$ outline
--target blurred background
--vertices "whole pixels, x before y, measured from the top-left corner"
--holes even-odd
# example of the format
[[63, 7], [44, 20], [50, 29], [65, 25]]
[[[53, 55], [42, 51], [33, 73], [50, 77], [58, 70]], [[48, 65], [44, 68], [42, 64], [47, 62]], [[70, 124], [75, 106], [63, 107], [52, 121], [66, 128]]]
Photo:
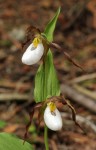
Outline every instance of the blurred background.
[[[30, 25], [36, 26], [43, 32], [46, 25], [49, 21], [54, 15], [58, 7], [61, 6], [61, 12], [57, 24], [54, 36], [54, 41], [60, 45], [68, 53], [84, 68], [85, 72], [84, 72], [72, 64], [60, 53], [55, 49], [52, 50], [54, 57], [54, 64], [57, 70], [58, 77], [60, 81], [61, 89], [63, 94], [68, 98], [75, 108], [77, 113], [77, 120], [86, 132], [85, 134], [77, 127], [76, 127], [71, 119], [71, 111], [65, 106], [63, 110], [59, 105], [64, 122], [63, 129], [59, 132], [55, 132], [49, 131], [49, 138], [50, 150], [77, 150], [77, 146], [79, 150], [96, 150], [96, 0], [41, 0], [40, 1], [36, 0], [0, 0], [0, 131], [3, 132], [13, 133], [18, 136], [22, 138], [25, 132], [25, 126], [29, 120], [29, 115], [28, 115], [31, 110], [34, 103], [33, 98], [34, 80], [34, 76], [38, 68], [38, 64], [31, 66], [27, 66], [21, 63], [21, 58], [24, 51], [21, 47], [21, 43], [24, 41], [26, 28]], [[36, 129], [38, 125], [36, 118], [38, 114], [36, 111], [33, 122], [29, 130], [29, 135], [27, 139], [29, 142], [33, 144], [36, 150], [45, 150], [44, 146], [43, 131], [44, 124], [42, 121], [39, 132]]]

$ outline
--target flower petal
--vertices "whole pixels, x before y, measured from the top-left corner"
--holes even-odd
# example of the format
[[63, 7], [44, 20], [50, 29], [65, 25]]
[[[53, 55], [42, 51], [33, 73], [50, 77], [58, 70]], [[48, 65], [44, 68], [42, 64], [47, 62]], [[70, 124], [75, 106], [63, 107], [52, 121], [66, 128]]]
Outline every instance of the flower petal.
[[61, 129], [62, 127], [62, 119], [60, 113], [57, 108], [55, 110], [53, 114], [51, 112], [49, 107], [47, 106], [44, 113], [44, 119], [46, 126], [50, 129], [54, 131], [57, 131]]
[[42, 43], [39, 43], [36, 49], [33, 45], [34, 44], [30, 44], [26, 51], [25, 52], [22, 57], [22, 63], [26, 64], [27, 65], [32, 65], [38, 62], [41, 58], [44, 52], [44, 47]]

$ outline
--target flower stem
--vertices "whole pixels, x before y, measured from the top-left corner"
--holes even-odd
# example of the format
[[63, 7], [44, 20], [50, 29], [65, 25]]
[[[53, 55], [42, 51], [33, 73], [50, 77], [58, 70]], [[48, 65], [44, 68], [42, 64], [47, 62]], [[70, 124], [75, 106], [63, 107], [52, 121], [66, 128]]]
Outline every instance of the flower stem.
[[48, 139], [48, 129], [46, 125], [45, 124], [44, 133], [44, 138], [45, 146], [46, 150], [49, 150]]

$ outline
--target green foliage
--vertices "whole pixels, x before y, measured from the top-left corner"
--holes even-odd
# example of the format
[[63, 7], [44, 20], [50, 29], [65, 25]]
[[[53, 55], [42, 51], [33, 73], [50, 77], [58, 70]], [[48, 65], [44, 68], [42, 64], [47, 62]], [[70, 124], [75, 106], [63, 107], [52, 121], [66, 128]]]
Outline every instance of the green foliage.
[[36, 127], [33, 123], [29, 128], [29, 133], [31, 133], [33, 138], [35, 138], [35, 140], [38, 134], [36, 128]]
[[48, 41], [52, 42], [53, 40], [53, 36], [55, 28], [59, 14], [60, 14], [60, 7], [59, 7], [54, 17], [48, 24], [46, 27], [44, 32], [48, 40]]
[[44, 100], [48, 97], [57, 95], [57, 97], [60, 93], [60, 90], [58, 81], [55, 69], [53, 63], [53, 59], [51, 51], [49, 51], [47, 55], [46, 61], [45, 62], [45, 66], [42, 65], [40, 66], [35, 79], [35, 92], [34, 90], [35, 98], [36, 102], [39, 102]]
[[32, 146], [32, 145], [27, 142], [25, 142], [24, 146], [23, 144], [23, 140], [20, 139], [14, 136], [7, 133], [0, 133], [0, 150], [34, 150]]
[[4, 128], [5, 127], [7, 123], [5, 121], [1, 120], [0, 121], [0, 129]]
[[[56, 96], [60, 95], [60, 89], [59, 84], [56, 73], [53, 62], [53, 57], [51, 51], [49, 50], [45, 59], [45, 63], [40, 65], [40, 66], [37, 72], [35, 79], [35, 84], [34, 97], [36, 102], [41, 102], [45, 100], [47, 100], [45, 99], [51, 96]], [[51, 42], [53, 39], [53, 35], [55, 28], [58, 16], [60, 12], [60, 8], [59, 8], [56, 13], [56, 14], [53, 19], [49, 22], [45, 30], [44, 34], [46, 35], [47, 39], [47, 40]]]

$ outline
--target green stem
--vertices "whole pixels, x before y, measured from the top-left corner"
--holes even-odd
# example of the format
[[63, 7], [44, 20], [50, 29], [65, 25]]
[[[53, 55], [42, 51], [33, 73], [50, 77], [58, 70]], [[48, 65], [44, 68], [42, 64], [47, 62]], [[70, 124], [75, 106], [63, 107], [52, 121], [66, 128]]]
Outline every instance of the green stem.
[[45, 146], [46, 150], [49, 150], [48, 137], [48, 129], [46, 125], [45, 124], [44, 133], [44, 138]]

